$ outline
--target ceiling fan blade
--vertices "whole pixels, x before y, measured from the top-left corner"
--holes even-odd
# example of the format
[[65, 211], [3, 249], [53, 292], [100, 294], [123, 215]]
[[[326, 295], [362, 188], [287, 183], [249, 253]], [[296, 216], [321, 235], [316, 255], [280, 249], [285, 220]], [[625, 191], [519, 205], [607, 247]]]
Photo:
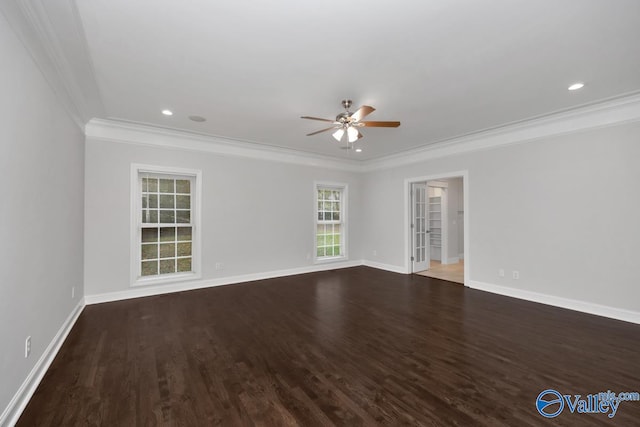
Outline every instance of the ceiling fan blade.
[[363, 105], [356, 111], [350, 116], [354, 121], [359, 121], [363, 119], [366, 116], [375, 111], [375, 108], [371, 107], [372, 106]]
[[326, 119], [322, 118], [313, 117], [309, 116], [301, 116], [302, 119], [308, 119], [322, 121], [328, 122], [332, 122], [332, 124], [335, 120]]
[[400, 122], [398, 121], [363, 121], [359, 122], [359, 124], [365, 127], [398, 127], [400, 126]]
[[307, 136], [311, 136], [314, 135], [331, 130], [339, 128], [334, 126], [332, 127], [331, 127], [320, 130], [307, 134]]

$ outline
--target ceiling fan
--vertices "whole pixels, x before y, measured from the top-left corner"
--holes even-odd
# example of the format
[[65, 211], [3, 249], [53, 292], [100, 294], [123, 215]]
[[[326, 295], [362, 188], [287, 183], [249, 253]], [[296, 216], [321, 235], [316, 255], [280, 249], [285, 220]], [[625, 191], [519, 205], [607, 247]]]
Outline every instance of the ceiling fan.
[[345, 134], [347, 134], [348, 143], [351, 144], [363, 137], [358, 128], [363, 127], [396, 127], [400, 126], [400, 121], [363, 121], [362, 119], [374, 111], [373, 107], [365, 105], [362, 106], [354, 112], [349, 111], [353, 101], [348, 99], [341, 101], [345, 111], [338, 114], [335, 120], [306, 116], [301, 116], [301, 118], [333, 123], [331, 127], [323, 129], [307, 134], [307, 136], [315, 135], [326, 131], [335, 130], [332, 135], [339, 143]]

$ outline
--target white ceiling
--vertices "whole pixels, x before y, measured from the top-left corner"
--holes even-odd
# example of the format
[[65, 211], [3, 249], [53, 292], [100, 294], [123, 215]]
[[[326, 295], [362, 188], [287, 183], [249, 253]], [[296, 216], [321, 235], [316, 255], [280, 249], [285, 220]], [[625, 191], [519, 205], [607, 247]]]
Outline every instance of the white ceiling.
[[[156, 125], [344, 158], [369, 160], [475, 132], [640, 91], [640, 0], [431, 0], [398, 2], [369, 0], [303, 2], [299, 0], [260, 1], [170, 0], [94, 0], [75, 2], [79, 17], [103, 106], [102, 117]], [[363, 128], [363, 153], [340, 150], [329, 132], [310, 137], [304, 134], [323, 128], [325, 123], [299, 119], [303, 115], [332, 118], [342, 110], [340, 100], [351, 97], [356, 107], [366, 103], [376, 108], [369, 120], [400, 120], [403, 124], [397, 129]], [[56, 1], [44, 2], [54, 26], [64, 23], [55, 19]], [[567, 92], [568, 84], [584, 80], [584, 90]], [[206, 123], [191, 122], [189, 114], [207, 117]], [[167, 107], [176, 114], [167, 118], [159, 112]], [[69, 37], [61, 37], [61, 43], [75, 42]]]

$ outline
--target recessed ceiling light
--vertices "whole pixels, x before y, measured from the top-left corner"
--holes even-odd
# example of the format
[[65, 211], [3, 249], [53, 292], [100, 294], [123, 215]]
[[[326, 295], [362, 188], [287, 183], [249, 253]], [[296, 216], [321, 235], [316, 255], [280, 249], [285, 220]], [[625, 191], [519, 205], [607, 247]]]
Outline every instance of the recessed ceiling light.
[[194, 115], [192, 115], [188, 117], [191, 121], [198, 122], [205, 122], [206, 120], [206, 118], [200, 116]]
[[580, 82], [576, 82], [568, 87], [568, 90], [573, 91], [578, 90], [584, 87], [584, 83]]
[[173, 114], [174, 113], [170, 110], [167, 109], [163, 110], [162, 109], [162, 114], [168, 116], [172, 116]]
[[359, 153], [363, 151], [362, 148], [356, 148], [355, 151]]

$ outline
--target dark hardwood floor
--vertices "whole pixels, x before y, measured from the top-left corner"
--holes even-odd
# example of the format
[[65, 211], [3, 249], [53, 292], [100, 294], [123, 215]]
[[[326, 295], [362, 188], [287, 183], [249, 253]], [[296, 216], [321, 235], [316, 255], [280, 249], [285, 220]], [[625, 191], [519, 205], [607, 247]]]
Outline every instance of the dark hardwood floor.
[[175, 426], [294, 425], [307, 426], [346, 425], [497, 426], [640, 425], [640, 402], [622, 402], [613, 420], [602, 414], [571, 414], [567, 408], [551, 421], [537, 413], [535, 402], [539, 392], [551, 388], [565, 394], [587, 394], [605, 391], [640, 391], [640, 326], [490, 294], [417, 275], [406, 276], [365, 267], [351, 268], [90, 306], [84, 310], [19, 421], [18, 426]]

